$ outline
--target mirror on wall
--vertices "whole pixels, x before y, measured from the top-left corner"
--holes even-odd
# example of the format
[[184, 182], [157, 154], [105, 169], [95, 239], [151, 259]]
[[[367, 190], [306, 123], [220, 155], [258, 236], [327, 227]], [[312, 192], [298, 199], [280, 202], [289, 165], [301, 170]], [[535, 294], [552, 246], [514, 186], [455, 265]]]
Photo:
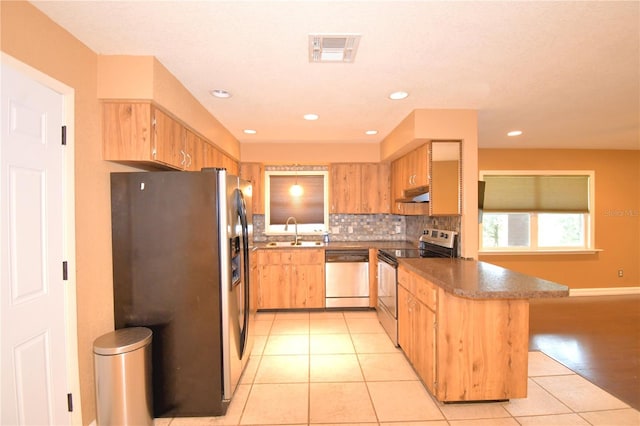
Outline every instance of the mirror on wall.
[[462, 176], [461, 163], [461, 141], [432, 141], [429, 153], [430, 189], [430, 215], [461, 215], [461, 180]]

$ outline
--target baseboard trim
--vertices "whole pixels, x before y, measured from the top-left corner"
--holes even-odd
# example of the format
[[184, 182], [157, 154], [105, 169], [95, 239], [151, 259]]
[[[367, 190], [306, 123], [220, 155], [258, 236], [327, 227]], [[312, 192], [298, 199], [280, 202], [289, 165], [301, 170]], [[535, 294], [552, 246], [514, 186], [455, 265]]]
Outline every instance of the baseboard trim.
[[570, 296], [574, 296], [578, 297], [585, 296], [602, 296], [625, 295], [631, 295], [640, 294], [640, 287], [613, 287], [609, 288], [592, 288], [570, 289]]

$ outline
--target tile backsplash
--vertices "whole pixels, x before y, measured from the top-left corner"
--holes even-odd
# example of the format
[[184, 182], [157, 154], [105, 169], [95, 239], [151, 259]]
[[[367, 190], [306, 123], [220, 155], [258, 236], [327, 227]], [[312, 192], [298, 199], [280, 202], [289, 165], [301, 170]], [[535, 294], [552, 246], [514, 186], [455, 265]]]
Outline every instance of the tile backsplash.
[[[460, 232], [460, 216], [406, 216], [386, 214], [333, 214], [329, 216], [331, 241], [405, 241], [417, 242], [424, 228], [435, 228]], [[265, 215], [253, 215], [254, 241], [259, 242], [286, 240], [288, 236], [269, 236], [265, 234]], [[307, 239], [322, 239], [318, 235]]]

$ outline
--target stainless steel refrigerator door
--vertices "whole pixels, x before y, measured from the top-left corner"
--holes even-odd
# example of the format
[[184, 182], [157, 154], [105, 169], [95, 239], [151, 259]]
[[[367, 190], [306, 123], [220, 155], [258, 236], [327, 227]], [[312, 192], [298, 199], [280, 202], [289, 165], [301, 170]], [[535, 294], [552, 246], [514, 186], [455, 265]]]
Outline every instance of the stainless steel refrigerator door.
[[250, 193], [245, 194], [241, 189], [239, 179], [232, 175], [226, 175], [224, 179], [226, 198], [226, 224], [225, 228], [230, 249], [229, 270], [229, 281], [228, 292], [223, 294], [223, 352], [224, 378], [224, 399], [230, 400], [237, 386], [250, 354], [250, 331], [252, 327], [250, 309], [249, 254], [250, 242], [252, 238], [251, 229]]

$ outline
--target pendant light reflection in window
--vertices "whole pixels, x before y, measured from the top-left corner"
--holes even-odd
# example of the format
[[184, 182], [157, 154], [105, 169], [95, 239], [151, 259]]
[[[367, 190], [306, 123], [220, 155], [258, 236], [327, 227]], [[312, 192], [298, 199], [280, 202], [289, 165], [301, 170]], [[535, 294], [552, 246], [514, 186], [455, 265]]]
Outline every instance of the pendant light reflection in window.
[[289, 192], [292, 197], [299, 197], [303, 195], [304, 191], [303, 187], [302, 186], [298, 184], [298, 179], [297, 168], [296, 166], [295, 183], [290, 187]]

